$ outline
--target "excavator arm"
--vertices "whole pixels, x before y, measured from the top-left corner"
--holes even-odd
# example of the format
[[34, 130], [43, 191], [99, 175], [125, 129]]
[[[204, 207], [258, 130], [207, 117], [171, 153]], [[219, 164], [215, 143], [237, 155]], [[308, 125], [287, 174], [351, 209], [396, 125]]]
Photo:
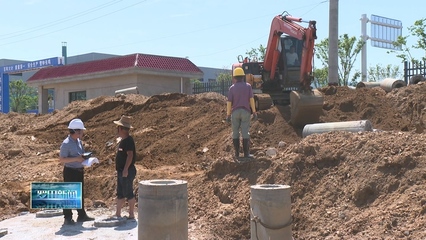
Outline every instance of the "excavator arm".
[[[236, 67], [243, 67], [246, 75], [246, 81], [250, 83], [256, 91], [254, 96], [255, 100], [256, 109], [261, 110], [267, 109], [274, 103], [278, 103], [284, 99], [290, 99], [291, 117], [290, 122], [295, 126], [303, 126], [307, 124], [319, 122], [323, 107], [323, 96], [321, 92], [316, 89], [312, 89], [311, 85], [313, 77], [313, 66], [314, 48], [316, 36], [316, 21], [304, 21], [300, 18], [292, 17], [285, 12], [282, 14], [274, 17], [272, 22], [264, 60], [263, 62], [251, 62], [247, 59], [239, 58], [239, 63], [233, 65], [233, 69]], [[283, 58], [281, 46], [281, 35], [285, 34], [302, 42], [302, 54], [300, 60], [300, 68], [294, 67], [289, 68], [287, 64], [287, 70], [281, 71]], [[293, 91], [288, 89], [294, 89], [293, 78], [296, 82], [299, 78], [298, 91]], [[302, 22], [308, 23], [307, 27], [303, 27], [297, 23]], [[276, 72], [280, 72], [282, 79], [278, 80]], [[259, 82], [259, 75], [262, 79]]]
[[273, 18], [271, 25], [270, 33], [265, 56], [264, 65], [264, 69], [270, 73], [270, 79], [275, 79], [275, 70], [278, 63], [281, 51], [280, 46], [280, 38], [283, 33], [303, 41], [303, 46], [300, 70], [300, 82], [302, 91], [309, 91], [310, 89], [312, 70], [312, 62], [314, 54], [314, 46], [316, 37], [316, 21], [308, 21], [308, 27], [304, 28], [295, 22], [303, 22], [302, 19], [282, 14]]

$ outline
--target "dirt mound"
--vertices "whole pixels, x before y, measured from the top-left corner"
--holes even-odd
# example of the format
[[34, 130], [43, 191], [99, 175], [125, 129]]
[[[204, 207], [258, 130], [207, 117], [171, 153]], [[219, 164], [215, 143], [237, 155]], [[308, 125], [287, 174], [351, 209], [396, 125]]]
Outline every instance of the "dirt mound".
[[[255, 161], [243, 164], [234, 162], [232, 157], [231, 128], [224, 122], [226, 98], [220, 94], [212, 93], [189, 95], [174, 93], [151, 96], [129, 95], [118, 97], [100, 97], [87, 101], [73, 102], [64, 109], [51, 114], [39, 115], [9, 113], [0, 115], [0, 135], [2, 143], [0, 154], [0, 215], [2, 219], [29, 208], [29, 182], [34, 181], [62, 181], [62, 167], [57, 161], [60, 143], [67, 135], [67, 123], [76, 116], [83, 120], [87, 129], [83, 139], [86, 150], [91, 151], [99, 158], [100, 163], [87, 169], [85, 182], [86, 204], [89, 208], [94, 200], [102, 200], [111, 206], [114, 200], [115, 184], [114, 160], [116, 143], [116, 129], [112, 121], [118, 120], [122, 114], [133, 116], [133, 133], [137, 148], [137, 180], [158, 179], [184, 179], [188, 181], [189, 207], [189, 219], [202, 237], [208, 235], [215, 239], [250, 239], [250, 215], [249, 208], [250, 186], [257, 184], [286, 184], [291, 186], [292, 196], [293, 234], [296, 239], [396, 238], [418, 239], [424, 237], [426, 203], [424, 186], [426, 177], [423, 153], [426, 149], [424, 127], [425, 96], [426, 84], [406, 86], [388, 93], [378, 88], [357, 90], [344, 87], [329, 87], [321, 89], [325, 98], [323, 122], [347, 121], [369, 119], [378, 132], [350, 133], [339, 132], [314, 135], [301, 139], [302, 129], [289, 125], [290, 111], [289, 106], [278, 106], [259, 112], [259, 121], [253, 123], [251, 129], [252, 152], [257, 156]], [[277, 148], [277, 155], [269, 156], [265, 154], [267, 148]]]

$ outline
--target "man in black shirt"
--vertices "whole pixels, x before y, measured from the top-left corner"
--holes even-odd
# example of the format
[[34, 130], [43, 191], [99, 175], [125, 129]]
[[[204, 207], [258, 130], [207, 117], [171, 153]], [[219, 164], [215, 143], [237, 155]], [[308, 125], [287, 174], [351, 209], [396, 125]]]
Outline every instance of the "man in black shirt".
[[133, 128], [130, 123], [132, 118], [128, 116], [122, 116], [120, 120], [114, 122], [117, 126], [117, 133], [121, 140], [119, 143], [115, 161], [116, 165], [117, 177], [117, 198], [116, 217], [121, 217], [121, 211], [126, 199], [127, 199], [129, 207], [129, 214], [128, 219], [134, 219], [134, 214], [135, 198], [133, 188], [133, 181], [136, 176], [136, 170], [135, 165], [136, 154], [135, 143], [133, 139], [129, 134], [130, 128]]

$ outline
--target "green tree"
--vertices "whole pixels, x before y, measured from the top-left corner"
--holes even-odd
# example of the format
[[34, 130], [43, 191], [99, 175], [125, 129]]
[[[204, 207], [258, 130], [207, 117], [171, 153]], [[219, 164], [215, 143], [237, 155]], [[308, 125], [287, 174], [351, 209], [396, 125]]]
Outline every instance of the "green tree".
[[217, 82], [228, 82], [232, 80], [232, 78], [231, 73], [226, 72], [222, 72], [220, 73], [219, 73], [216, 79]]
[[371, 82], [377, 82], [382, 80], [386, 78], [390, 78], [401, 79], [402, 77], [401, 73], [399, 71], [399, 66], [394, 66], [390, 64], [384, 67], [381, 66], [383, 65], [378, 64], [374, 67], [370, 67], [368, 70], [368, 77], [369, 77], [368, 81]]
[[314, 68], [314, 79], [312, 83], [314, 86], [314, 88], [318, 88], [325, 87], [328, 83], [328, 68], [326, 67], [325, 67], [318, 69], [319, 68]]
[[[362, 74], [358, 71], [353, 72], [353, 68], [357, 57], [361, 51], [363, 46], [365, 43], [361, 38], [357, 40], [357, 37], [349, 37], [348, 34], [344, 34], [339, 37], [338, 44], [338, 49], [339, 67], [338, 71], [339, 75], [339, 85], [347, 86], [348, 85], [356, 85], [357, 79], [359, 79]], [[328, 68], [329, 64], [329, 42], [327, 38], [316, 44], [316, 50], [315, 54], [317, 58], [319, 58], [325, 68]]]
[[36, 89], [27, 85], [23, 80], [14, 80], [9, 83], [10, 99], [10, 101], [11, 111], [16, 112], [21, 112], [21, 113], [25, 112], [29, 109], [35, 109], [37, 105], [38, 101], [38, 98]]
[[409, 61], [413, 63], [417, 64], [421, 61], [426, 61], [426, 18], [415, 21], [414, 25], [408, 27], [409, 33], [410, 31], [411, 36], [416, 37], [417, 39], [416, 43], [411, 47], [415, 49], [419, 49], [424, 51], [423, 55], [420, 59], [414, 58], [411, 52], [411, 48], [407, 45], [407, 41], [410, 35], [406, 36], [399, 36], [395, 42], [394, 41], [394, 46], [401, 48], [401, 52], [397, 52], [394, 50], [388, 51], [388, 53], [398, 53], [395, 55], [403, 61], [401, 62]]
[[[266, 52], [266, 48], [261, 44], [260, 45], [258, 48], [253, 48], [250, 50], [246, 52], [246, 54], [250, 60], [251, 61], [256, 61], [263, 62], [265, 57]], [[241, 60], [243, 59], [238, 59]]]
[[191, 84], [195, 87], [199, 87], [203, 85], [203, 83], [198, 79], [190, 79]]

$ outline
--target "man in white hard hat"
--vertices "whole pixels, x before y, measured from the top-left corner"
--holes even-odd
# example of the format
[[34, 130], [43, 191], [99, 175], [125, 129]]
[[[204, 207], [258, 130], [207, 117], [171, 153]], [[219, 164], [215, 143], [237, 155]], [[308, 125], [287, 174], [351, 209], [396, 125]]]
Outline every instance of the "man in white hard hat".
[[[84, 208], [84, 166], [81, 164], [84, 160], [83, 153], [85, 152], [81, 139], [83, 135], [83, 130], [86, 129], [81, 119], [72, 119], [68, 125], [69, 133], [68, 137], [62, 142], [60, 149], [60, 154], [59, 161], [64, 164], [63, 174], [64, 182], [81, 182], [83, 191], [82, 196], [82, 209], [77, 209], [78, 215], [77, 222], [93, 221], [95, 219], [88, 216]], [[72, 209], [63, 209], [64, 221], [64, 225], [71, 225], [76, 224], [72, 217]]]

